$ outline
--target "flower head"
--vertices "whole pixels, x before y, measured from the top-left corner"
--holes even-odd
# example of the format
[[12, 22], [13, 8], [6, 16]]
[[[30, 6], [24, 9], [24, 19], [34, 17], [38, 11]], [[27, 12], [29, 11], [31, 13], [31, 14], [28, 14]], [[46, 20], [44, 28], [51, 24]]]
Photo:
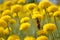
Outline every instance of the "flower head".
[[25, 17], [21, 19], [20, 22], [21, 23], [27, 22], [31, 19], [29, 17]]
[[17, 17], [17, 15], [18, 14], [14, 13], [12, 15], [13, 18]]
[[0, 34], [3, 34], [4, 32], [4, 28], [2, 27], [0, 27]]
[[20, 30], [26, 30], [30, 27], [30, 23], [22, 23], [20, 26]]
[[34, 10], [32, 9], [37, 8], [37, 5], [35, 3], [31, 3], [26, 5], [26, 9], [30, 10]]
[[9, 36], [7, 40], [20, 40], [19, 36], [15, 35], [10, 35], [12, 36]]
[[12, 19], [11, 19], [8, 21], [12, 24], [16, 24], [16, 20]]
[[44, 36], [39, 36], [39, 38], [38, 36], [36, 40], [48, 40], [48, 37]]
[[42, 30], [38, 30], [37, 35], [46, 35], [48, 33], [46, 31]]
[[2, 4], [6, 7], [4, 8], [7, 8], [13, 5], [14, 3], [11, 1], [6, 1]]
[[21, 11], [22, 7], [22, 6], [17, 4], [12, 6], [11, 7], [11, 11], [17, 13]]
[[43, 18], [41, 14], [37, 13], [39, 14], [34, 14], [32, 15], [32, 19], [36, 19], [36, 18], [40, 19]]
[[12, 18], [8, 15], [4, 15], [6, 16], [3, 16], [0, 18], [6, 21], [8, 21]]
[[49, 32], [53, 32], [57, 30], [55, 29], [57, 29], [55, 24], [51, 23], [47, 23], [49, 24], [45, 24], [43, 27], [43, 30]]
[[58, 10], [57, 6], [53, 5], [52, 5], [46, 9], [48, 10], [46, 11], [50, 12], [54, 12]]
[[51, 3], [47, 1], [43, 1], [39, 3], [38, 7], [41, 8], [45, 9], [49, 7], [51, 4]]
[[2, 14], [2, 16], [7, 15], [11, 15], [13, 13], [9, 10], [4, 10]]
[[55, 16], [59, 17], [60, 15], [60, 10], [55, 12], [54, 12], [53, 16]]
[[26, 0], [18, 0], [18, 3], [22, 3], [21, 4], [26, 2]]
[[28, 36], [23, 39], [25, 40], [35, 40], [35, 38], [31, 36]]
[[9, 34], [9, 30], [11, 30], [7, 28], [5, 29], [4, 30], [4, 34]]
[[0, 40], [5, 40], [5, 39], [1, 37]]
[[3, 28], [7, 27], [7, 22], [1, 19], [0, 20], [0, 26], [5, 27]]

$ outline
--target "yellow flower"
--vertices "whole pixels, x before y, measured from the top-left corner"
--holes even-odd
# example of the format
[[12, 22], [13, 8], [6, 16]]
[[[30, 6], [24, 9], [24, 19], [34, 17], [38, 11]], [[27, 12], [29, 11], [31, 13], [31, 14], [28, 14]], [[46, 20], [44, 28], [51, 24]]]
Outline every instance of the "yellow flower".
[[25, 40], [35, 40], [35, 38], [31, 36], [28, 36], [23, 39]]
[[17, 15], [18, 14], [14, 13], [12, 15], [13, 18], [17, 17]]
[[43, 27], [43, 30], [47, 32], [52, 32], [56, 31], [57, 28], [55, 24], [51, 23], [47, 23], [49, 24], [45, 24]]
[[30, 23], [22, 23], [20, 26], [19, 30], [26, 30], [30, 27]]
[[27, 1], [25, 0], [18, 0], [18, 3], [25, 3]]
[[11, 15], [13, 13], [9, 10], [4, 10], [2, 14], [2, 16], [7, 15]]
[[4, 30], [4, 34], [9, 34], [9, 30], [11, 30], [7, 28], [5, 29]]
[[43, 1], [39, 3], [38, 7], [41, 8], [45, 9], [49, 7], [51, 4], [49, 1]]
[[36, 40], [48, 40], [48, 37], [44, 36], [39, 36], [39, 38], [38, 36]]
[[6, 7], [8, 7], [14, 4], [12, 1], [6, 1], [2, 4]]
[[58, 6], [58, 10], [60, 10], [60, 6]]
[[6, 16], [3, 16], [0, 18], [6, 21], [8, 21], [12, 18], [8, 15], [4, 15]]
[[11, 19], [8, 21], [12, 24], [16, 24], [16, 20], [12, 19]]
[[19, 36], [15, 35], [10, 35], [12, 36], [9, 36], [7, 40], [20, 40]]
[[32, 9], [37, 8], [37, 5], [35, 3], [31, 3], [26, 5], [26, 9], [30, 10], [34, 10]]
[[5, 27], [3, 28], [7, 27], [7, 25], [6, 21], [5, 21], [1, 19], [0, 20], [0, 26]]
[[25, 17], [21, 19], [20, 22], [21, 23], [27, 22], [31, 19], [29, 17]]
[[42, 30], [38, 30], [37, 35], [46, 35], [48, 33], [46, 31]]
[[11, 8], [11, 11], [17, 13], [21, 11], [22, 7], [21, 5], [15, 4], [17, 5], [13, 5]]
[[4, 32], [4, 28], [2, 27], [0, 27], [0, 34], [3, 34]]
[[34, 14], [32, 15], [32, 19], [40, 18], [39, 19], [43, 18], [43, 16], [42, 15], [38, 13], [39, 14]]
[[27, 12], [30, 10], [26, 7], [28, 7], [28, 4], [24, 5], [23, 8], [24, 10], [22, 11]]
[[50, 1], [48, 0], [41, 0], [44, 1]]
[[5, 39], [1, 37], [0, 40], [5, 40]]
[[38, 14], [39, 12], [40, 11], [34, 10], [33, 9], [33, 14]]
[[50, 12], [49, 14], [50, 18], [51, 16], [52, 18], [54, 13]]
[[7, 1], [5, 2], [9, 1], [14, 2], [12, 3], [16, 4], [18, 0], [4, 0], [4, 2]]
[[3, 4], [0, 4], [0, 12], [1, 12], [7, 8], [3, 7]]
[[55, 12], [54, 12], [53, 16], [55, 16], [59, 17], [60, 15], [60, 10]]
[[48, 10], [46, 11], [50, 12], [54, 12], [58, 10], [57, 6], [53, 5], [52, 5], [46, 9]]

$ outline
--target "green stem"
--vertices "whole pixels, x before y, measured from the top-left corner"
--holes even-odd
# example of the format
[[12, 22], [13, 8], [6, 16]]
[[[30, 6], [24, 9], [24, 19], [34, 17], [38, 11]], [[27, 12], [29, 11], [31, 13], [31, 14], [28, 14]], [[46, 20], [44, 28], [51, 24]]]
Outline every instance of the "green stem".
[[45, 16], [47, 20], [47, 23], [51, 22], [50, 21], [49, 13], [46, 11], [46, 8], [45, 11], [46, 12]]
[[52, 40], [55, 40], [53, 32], [52, 34], [51, 32], [52, 36]]
[[9, 25], [7, 25], [9, 32], [9, 34], [10, 32], [11, 34], [10, 29], [9, 27], [10, 27], [8, 22], [6, 23]]
[[54, 21], [56, 26], [57, 26], [58, 33], [59, 33], [59, 29], [56, 21], [56, 18], [54, 16]]
[[54, 34], [51, 32], [47, 35], [49, 35], [49, 40], [55, 40]]

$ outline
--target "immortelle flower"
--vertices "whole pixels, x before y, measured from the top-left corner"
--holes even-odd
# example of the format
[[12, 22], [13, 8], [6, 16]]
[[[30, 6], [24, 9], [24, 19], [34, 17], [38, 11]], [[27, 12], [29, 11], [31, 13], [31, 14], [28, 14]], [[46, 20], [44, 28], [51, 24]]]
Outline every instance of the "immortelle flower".
[[46, 11], [50, 12], [54, 12], [58, 10], [58, 7], [54, 5], [52, 5], [46, 9], [48, 10]]
[[36, 40], [48, 40], [48, 37], [44, 36], [39, 36], [39, 38], [38, 36]]
[[0, 26], [5, 27], [3, 28], [7, 27], [7, 22], [1, 19], [0, 20]]
[[28, 23], [22, 23], [20, 26], [19, 30], [26, 30], [30, 27], [30, 23], [26, 22]]
[[17, 17], [17, 15], [18, 14], [14, 13], [12, 15], [13, 18]]
[[4, 34], [8, 34], [7, 35], [9, 34], [9, 30], [12, 31], [10, 29], [6, 28], [5, 30], [4, 28]]
[[2, 27], [0, 27], [0, 34], [3, 34], [4, 32], [4, 28]]
[[10, 35], [7, 40], [20, 40], [20, 37], [16, 35]]
[[37, 5], [35, 3], [31, 3], [26, 5], [26, 9], [30, 10], [34, 10], [32, 9], [37, 8]]
[[26, 0], [17, 0], [19, 1], [17, 2], [22, 4], [26, 2]]
[[0, 12], [1, 12], [6, 9], [5, 6], [4, 8], [2, 4], [0, 4]]
[[33, 14], [39, 14], [40, 12], [36, 9], [34, 9], [33, 12]]
[[1, 37], [0, 40], [5, 40], [5, 39]]
[[40, 19], [44, 17], [42, 15], [38, 13], [39, 14], [34, 14], [32, 15], [32, 19], [36, 19], [36, 18]]
[[48, 33], [46, 31], [42, 30], [38, 30], [37, 33], [37, 35], [46, 35]]
[[16, 24], [16, 20], [12, 19], [11, 19], [8, 21], [12, 24]]
[[54, 12], [53, 16], [59, 17], [60, 15], [60, 10], [55, 12]]
[[8, 29], [8, 27], [4, 29], [4, 33], [2, 34], [6, 35], [10, 35], [9, 34], [12, 30], [10, 26]]
[[7, 7], [8, 7], [14, 4], [12, 1], [6, 1], [2, 4]]
[[4, 15], [6, 16], [3, 16], [0, 18], [6, 21], [8, 21], [12, 18], [8, 15]]
[[31, 36], [28, 36], [23, 39], [25, 40], [35, 40], [35, 38]]
[[11, 15], [12, 14], [11, 10], [4, 10], [2, 14], [2, 16], [7, 15]]
[[48, 1], [43, 1], [39, 3], [38, 7], [41, 8], [45, 9], [49, 7], [50, 5], [51, 7], [51, 3]]
[[47, 23], [49, 24], [45, 24], [43, 27], [43, 30], [48, 32], [52, 32], [56, 31], [57, 28], [55, 24], [51, 23]]
[[11, 11], [17, 13], [21, 11], [22, 7], [22, 6], [17, 4], [12, 6], [11, 7]]
[[29, 17], [25, 17], [21, 19], [20, 22], [21, 23], [27, 22], [31, 19]]
[[44, 1], [50, 1], [48, 0], [41, 0]]

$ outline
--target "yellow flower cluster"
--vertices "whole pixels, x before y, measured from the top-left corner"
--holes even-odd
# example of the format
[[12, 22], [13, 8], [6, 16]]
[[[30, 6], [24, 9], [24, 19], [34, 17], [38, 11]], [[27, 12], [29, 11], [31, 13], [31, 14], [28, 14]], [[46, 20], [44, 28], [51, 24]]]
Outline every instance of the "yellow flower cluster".
[[[60, 18], [60, 11], [59, 7], [55, 5], [49, 1], [47, 0], [43, 0], [40, 2], [39, 3], [39, 4], [35, 2], [31, 3], [28, 3], [27, 0], [3, 0], [5, 1], [1, 4], [0, 5], [0, 40], [49, 40], [50, 34], [51, 32], [51, 34], [57, 31], [58, 30], [55, 30], [59, 28], [57, 24], [60, 24], [56, 22], [56, 18]], [[53, 34], [52, 37], [54, 37]], [[50, 39], [52, 40], [52, 38]], [[59, 22], [60, 22], [60, 21], [58, 21]]]

